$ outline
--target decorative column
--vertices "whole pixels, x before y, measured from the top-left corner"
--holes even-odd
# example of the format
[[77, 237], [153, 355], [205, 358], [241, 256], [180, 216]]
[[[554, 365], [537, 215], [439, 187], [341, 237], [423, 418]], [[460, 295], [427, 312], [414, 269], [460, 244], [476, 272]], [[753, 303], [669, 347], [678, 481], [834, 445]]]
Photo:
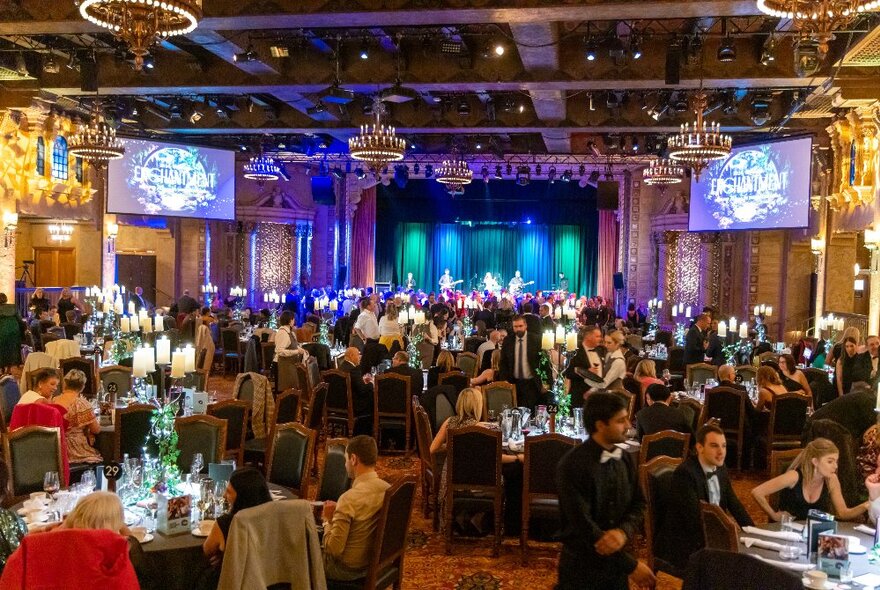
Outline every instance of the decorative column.
[[718, 306], [720, 299], [720, 263], [719, 259], [720, 249], [719, 245], [720, 239], [718, 232], [700, 233], [700, 276], [704, 278], [701, 282], [699, 298], [702, 306]]
[[313, 224], [310, 220], [304, 227], [305, 255], [305, 264], [304, 273], [306, 282], [311, 286], [312, 264], [312, 248]]
[[656, 297], [664, 301], [664, 308], [662, 320], [670, 319], [671, 307], [674, 302], [670, 298], [673, 292], [668, 288], [667, 267], [668, 250], [674, 239], [674, 232], [662, 231], [653, 233], [656, 254], [655, 261], [656, 266], [654, 276], [656, 276], [656, 286], [654, 290]]
[[295, 251], [294, 256], [295, 264], [292, 279], [294, 285], [299, 286], [301, 282], [302, 272], [302, 247], [303, 227], [298, 221], [292, 230], [293, 243]]
[[342, 219], [343, 226], [343, 237], [342, 260], [346, 267], [347, 273], [345, 283], [351, 285], [352, 245], [353, 225], [355, 212], [362, 197], [362, 187], [360, 181], [353, 175], [347, 175], [345, 181], [345, 194]]
[[[116, 216], [111, 214], [105, 214], [102, 232], [102, 288], [106, 289], [111, 287], [115, 283], [116, 273], [116, 248], [119, 237], [118, 233], [121, 229], [116, 221]], [[115, 227], [117, 232], [117, 236], [112, 236], [110, 231], [111, 225]]]

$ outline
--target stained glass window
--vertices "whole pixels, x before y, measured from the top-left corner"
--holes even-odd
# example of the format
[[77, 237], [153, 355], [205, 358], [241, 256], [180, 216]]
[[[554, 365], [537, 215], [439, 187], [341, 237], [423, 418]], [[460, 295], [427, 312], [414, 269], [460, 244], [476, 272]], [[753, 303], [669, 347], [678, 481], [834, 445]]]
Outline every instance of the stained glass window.
[[66, 139], [62, 137], [58, 137], [54, 143], [52, 155], [52, 178], [60, 180], [67, 180], [68, 176], [68, 151]]
[[45, 172], [45, 143], [43, 137], [38, 137], [37, 140], [36, 150], [37, 148], [35, 170], [38, 175], [42, 176]]
[[83, 183], [83, 161], [81, 157], [75, 157], [75, 176], [77, 183]]

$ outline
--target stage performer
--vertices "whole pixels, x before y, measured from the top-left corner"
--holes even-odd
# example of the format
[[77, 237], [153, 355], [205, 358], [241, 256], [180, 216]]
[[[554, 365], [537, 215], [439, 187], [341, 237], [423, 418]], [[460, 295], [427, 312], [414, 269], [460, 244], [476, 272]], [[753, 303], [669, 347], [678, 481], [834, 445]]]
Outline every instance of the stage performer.
[[563, 272], [560, 272], [558, 276], [559, 276], [558, 288], [557, 292], [562, 298], [566, 297], [569, 291], [569, 280], [565, 276]]
[[444, 274], [440, 277], [439, 282], [440, 290], [442, 291], [451, 290], [455, 283], [453, 278], [450, 273], [450, 271], [448, 268], [444, 270]]
[[406, 292], [410, 292], [414, 291], [416, 284], [412, 273], [411, 272], [407, 274], [407, 278], [405, 284]]
[[519, 270], [516, 270], [513, 278], [509, 281], [508, 286], [508, 290], [514, 297], [518, 297], [522, 295], [522, 292], [524, 281]]
[[498, 282], [493, 276], [491, 272], [487, 272], [484, 277], [483, 282], [484, 286], [484, 290], [489, 293], [497, 293], [500, 289]]

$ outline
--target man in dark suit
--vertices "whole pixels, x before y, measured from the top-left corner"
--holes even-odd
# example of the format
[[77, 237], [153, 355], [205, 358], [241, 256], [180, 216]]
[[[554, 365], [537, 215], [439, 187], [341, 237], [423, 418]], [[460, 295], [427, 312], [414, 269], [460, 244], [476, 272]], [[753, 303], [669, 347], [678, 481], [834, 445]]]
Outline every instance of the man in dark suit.
[[705, 353], [708, 343], [706, 336], [707, 331], [710, 325], [710, 316], [707, 314], [700, 314], [690, 328], [687, 333], [685, 340], [684, 361], [685, 365], [704, 362]]
[[138, 286], [134, 289], [134, 294], [131, 295], [131, 299], [134, 303], [135, 311], [138, 312], [142, 309], [150, 310], [150, 306], [146, 299], [143, 296], [143, 291], [142, 287]]
[[705, 356], [711, 358], [710, 363], [716, 366], [721, 366], [725, 360], [723, 350], [724, 343], [718, 335], [718, 320], [711, 320], [711, 327], [707, 334], [707, 338], [708, 345], [705, 352]]
[[548, 303], [543, 303], [539, 308], [539, 316], [541, 320], [541, 327], [543, 331], [551, 330], [555, 330], [556, 324], [552, 316], [552, 306]]
[[589, 371], [591, 367], [599, 371], [598, 377], [602, 377], [602, 371], [604, 367], [605, 348], [601, 345], [603, 338], [601, 329], [594, 324], [583, 329], [580, 334], [580, 340], [581, 344], [564, 375], [568, 382], [568, 391], [572, 397], [573, 405], [578, 405], [582, 402], [583, 396], [593, 385], [586, 382], [584, 378], [575, 370], [579, 368], [584, 372]]
[[189, 290], [184, 290], [183, 294], [177, 302], [178, 313], [188, 314], [200, 309], [200, 305], [195, 299], [190, 296]]
[[665, 514], [659, 515], [658, 556], [677, 567], [684, 569], [690, 555], [702, 548], [704, 544], [701, 525], [700, 500], [716, 505], [729, 512], [740, 526], [753, 526], [753, 521], [733, 491], [725, 465], [726, 443], [723, 431], [717, 426], [709, 424], [699, 429], [696, 439], [696, 453], [687, 459], [675, 469], [669, 489], [674, 491], [668, 499]]
[[409, 355], [403, 351], [397, 351], [392, 359], [392, 367], [386, 372], [394, 373], [410, 377], [410, 390], [413, 396], [420, 396], [424, 388], [424, 375], [422, 370], [409, 366]]
[[735, 367], [729, 365], [721, 365], [718, 370], [719, 386], [730, 388], [742, 391], [747, 391], [747, 387], [735, 381], [736, 377]]
[[528, 333], [525, 319], [520, 314], [513, 317], [513, 333], [506, 337], [502, 343], [500, 367], [500, 380], [504, 380], [516, 385], [518, 404], [534, 410], [535, 406], [543, 400], [542, 384], [537, 372], [539, 364], [541, 347], [541, 336], [536, 333]]
[[814, 411], [808, 420], [804, 430], [809, 430], [812, 420], [828, 419], [837, 422], [848, 430], [857, 441], [861, 441], [865, 431], [876, 422], [876, 414], [874, 410], [876, 399], [876, 393], [869, 384], [862, 382], [857, 382], [852, 385], [850, 393], [836, 398]]
[[648, 405], [637, 413], [635, 420], [637, 424], [637, 435], [640, 440], [645, 435], [652, 434], [666, 430], [672, 430], [683, 433], [692, 434], [692, 428], [689, 422], [678, 408], [674, 408], [669, 405], [671, 400], [671, 392], [667, 386], [656, 383], [649, 386], [646, 392]]
[[522, 316], [526, 323], [528, 335], [534, 334], [541, 335], [543, 330], [542, 325], [541, 318], [537, 315], [533, 313], [534, 309], [531, 302], [526, 302], [521, 305], [522, 312]]
[[[352, 398], [353, 408], [355, 415], [364, 415], [368, 414], [372, 415], [374, 406], [372, 376], [370, 373], [365, 374], [360, 370], [361, 353], [356, 347], [349, 347], [344, 354], [344, 359], [339, 365], [339, 370], [345, 372], [349, 373], [352, 391]], [[365, 433], [357, 432], [353, 434], [363, 434]]]

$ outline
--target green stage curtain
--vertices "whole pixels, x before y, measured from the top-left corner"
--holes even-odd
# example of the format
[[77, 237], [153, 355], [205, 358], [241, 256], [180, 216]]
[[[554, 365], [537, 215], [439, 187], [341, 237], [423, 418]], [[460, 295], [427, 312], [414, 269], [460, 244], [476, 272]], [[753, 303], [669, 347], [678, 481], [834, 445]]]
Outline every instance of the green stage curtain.
[[[556, 289], [558, 273], [563, 271], [570, 282], [570, 288], [578, 293], [591, 295], [596, 292], [597, 246], [597, 233], [593, 223], [581, 226], [569, 225], [479, 225], [419, 223], [397, 223], [393, 232], [394, 247], [393, 282], [400, 285], [404, 282], [408, 272], [412, 272], [418, 288], [429, 291], [438, 289], [438, 280], [445, 268], [449, 268], [453, 276], [464, 281], [459, 287], [464, 290], [482, 287], [481, 281], [486, 272], [490, 272], [505, 285], [518, 269], [525, 281], [534, 281], [528, 291]], [[376, 251], [388, 252], [393, 249], [387, 246]]]

